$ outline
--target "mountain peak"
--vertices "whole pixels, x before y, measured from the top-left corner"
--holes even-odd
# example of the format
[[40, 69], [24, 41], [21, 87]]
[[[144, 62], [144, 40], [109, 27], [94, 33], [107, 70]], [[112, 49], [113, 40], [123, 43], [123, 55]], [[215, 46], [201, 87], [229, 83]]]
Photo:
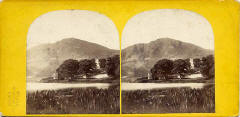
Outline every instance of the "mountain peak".
[[139, 57], [143, 59], [144, 58], [160, 58], [158, 59], [165, 58], [193, 58], [202, 57], [207, 55], [212, 54], [212, 51], [205, 49], [202, 48], [193, 44], [169, 38], [160, 38], [145, 44], [136, 44], [132, 46], [126, 47], [128, 48], [123, 49], [123, 58], [126, 59]]
[[174, 39], [166, 37], [167, 38], [159, 38], [155, 40], [150, 42], [150, 43], [161, 42], [166, 42], [164, 43], [169, 42], [181, 42], [181, 41]]
[[37, 74], [45, 76], [51, 75], [56, 69], [64, 60], [71, 59], [78, 59], [76, 60], [84, 59], [101, 58], [105, 58], [109, 57], [113, 55], [119, 54], [119, 51], [110, 49], [101, 45], [94, 43], [82, 40], [75, 38], [66, 38], [54, 43], [48, 44], [41, 44], [27, 50], [27, 57], [28, 73], [34, 73], [34, 75], [38, 75]]
[[86, 42], [86, 43], [88, 42], [80, 39], [74, 38], [65, 38], [55, 43], [73, 43]]
[[180, 41], [178, 40], [167, 37], [163, 38], [159, 38], [154, 41]]
[[142, 73], [147, 74], [152, 67], [158, 60], [163, 59], [177, 59], [196, 58], [200, 58], [208, 55], [213, 54], [213, 51], [207, 50], [193, 44], [184, 42], [177, 40], [169, 38], [160, 38], [155, 40], [148, 43], [142, 44], [136, 44], [128, 47], [122, 50], [121, 55], [122, 53], [121, 59], [122, 57], [122, 71], [123, 75], [132, 75], [136, 73]]

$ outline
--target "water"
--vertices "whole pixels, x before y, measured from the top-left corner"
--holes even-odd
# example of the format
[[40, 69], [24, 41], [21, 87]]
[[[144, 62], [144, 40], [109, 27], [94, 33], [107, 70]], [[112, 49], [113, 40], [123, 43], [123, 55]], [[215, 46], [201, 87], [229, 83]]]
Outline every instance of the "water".
[[60, 89], [75, 88], [81, 88], [94, 87], [100, 89], [106, 89], [112, 84], [106, 83], [81, 83], [77, 84], [65, 83], [38, 83], [30, 82], [32, 83], [27, 83], [27, 91], [30, 92], [36, 91], [47, 90], [56, 90]]
[[154, 89], [169, 88], [179, 88], [188, 87], [194, 89], [200, 89], [204, 87], [205, 86], [210, 85], [212, 84], [200, 83], [122, 83], [121, 85], [121, 89], [126, 91], [131, 90], [147, 90]]
[[[29, 82], [31, 83], [27, 83], [27, 91], [30, 92], [45, 90], [54, 90], [72, 88], [83, 88], [94, 87], [100, 89], [107, 89], [107, 88], [112, 85], [109, 83], [79, 83], [75, 84], [71, 83], [45, 83]], [[213, 85], [210, 83], [122, 83], [121, 89], [124, 91], [133, 90], [147, 90], [154, 89], [171, 88], [179, 88], [188, 87], [194, 89], [200, 89], [208, 85]]]

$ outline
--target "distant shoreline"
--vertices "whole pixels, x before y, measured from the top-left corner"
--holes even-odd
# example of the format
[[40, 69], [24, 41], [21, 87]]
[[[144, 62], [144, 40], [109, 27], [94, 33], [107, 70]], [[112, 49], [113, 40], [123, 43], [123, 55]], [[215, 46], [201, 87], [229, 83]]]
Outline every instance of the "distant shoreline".
[[167, 80], [157, 80], [147, 79], [147, 77], [144, 77], [140, 78], [123, 78], [121, 81], [124, 83], [214, 83], [214, 79], [198, 78], [193, 79], [189, 78], [184, 78], [180, 79], [176, 78]]
[[40, 80], [40, 83], [119, 83], [120, 79], [119, 81], [119, 78], [103, 78], [99, 79], [95, 78], [91, 78], [85, 79], [85, 78], [70, 80], [61, 80], [53, 79], [49, 77], [50, 78], [45, 78]]

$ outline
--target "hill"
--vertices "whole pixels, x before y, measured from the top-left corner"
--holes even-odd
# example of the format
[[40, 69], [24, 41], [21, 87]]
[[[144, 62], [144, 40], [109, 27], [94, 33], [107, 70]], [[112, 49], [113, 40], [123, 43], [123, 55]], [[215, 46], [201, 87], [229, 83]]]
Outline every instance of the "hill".
[[190, 43], [182, 42], [181, 41], [168, 38], [161, 38], [154, 41], [147, 43], [136, 44], [128, 47], [122, 50], [122, 70], [123, 76], [125, 75], [146, 76], [151, 67], [155, 64], [158, 60], [166, 58], [169, 59], [178, 59], [195, 58], [199, 58], [212, 54], [214, 54], [214, 51], [205, 49]]
[[119, 54], [119, 50], [115, 50], [93, 43], [73, 38], [69, 38], [61, 40], [55, 43], [46, 44], [42, 44], [28, 49], [27, 52], [27, 76], [30, 77], [47, 77], [52, 74], [61, 63], [65, 60], [70, 59], [74, 59], [78, 60], [83, 59], [100, 58], [104, 58], [117, 54]]

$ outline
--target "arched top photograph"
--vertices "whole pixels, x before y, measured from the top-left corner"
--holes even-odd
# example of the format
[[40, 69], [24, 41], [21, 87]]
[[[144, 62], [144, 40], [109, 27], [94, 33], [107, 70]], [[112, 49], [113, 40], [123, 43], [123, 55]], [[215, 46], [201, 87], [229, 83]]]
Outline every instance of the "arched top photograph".
[[[60, 10], [49, 12], [40, 16], [34, 20], [29, 29], [27, 37], [27, 76], [26, 74], [27, 82], [27, 114], [66, 114], [64, 113], [72, 114], [77, 113], [82, 114], [86, 113], [99, 114], [116, 114], [120, 112], [119, 103], [113, 100], [119, 100], [120, 68], [120, 59], [119, 52], [120, 54], [119, 46], [120, 48], [118, 31], [112, 20], [105, 15], [98, 12], [85, 10]], [[45, 100], [49, 104], [44, 106], [41, 102], [45, 101], [40, 97], [47, 93], [52, 95]], [[37, 97], [37, 102], [35, 99], [31, 98], [33, 96]], [[75, 102], [73, 104], [69, 104], [70, 100]], [[60, 96], [64, 101], [58, 100]], [[62, 105], [56, 105], [55, 102], [56, 102]], [[37, 91], [41, 91], [41, 93], [36, 93]], [[100, 97], [95, 95], [103, 95]], [[93, 106], [96, 108], [91, 108]]]
[[[215, 72], [214, 55], [214, 34], [210, 22], [203, 16], [195, 12], [181, 9], [158, 9], [141, 12], [131, 17], [125, 25], [122, 33], [121, 46], [121, 68], [123, 97], [124, 103], [123, 113], [133, 113], [137, 114], [144, 113], [185, 113], [206, 112], [210, 113], [215, 112], [214, 93]], [[208, 105], [201, 103], [192, 104], [182, 101], [177, 100], [186, 98], [190, 101], [197, 99], [199, 97], [190, 93], [193, 96], [185, 95], [189, 92], [194, 92], [197, 88], [197, 92], [202, 96], [201, 100], [208, 103]], [[176, 103], [179, 107], [174, 105], [162, 106], [168, 103]], [[165, 97], [167, 99], [171, 98], [171, 101], [164, 101]], [[143, 100], [147, 100], [153, 104], [148, 104]], [[211, 95], [204, 95], [206, 91]]]

